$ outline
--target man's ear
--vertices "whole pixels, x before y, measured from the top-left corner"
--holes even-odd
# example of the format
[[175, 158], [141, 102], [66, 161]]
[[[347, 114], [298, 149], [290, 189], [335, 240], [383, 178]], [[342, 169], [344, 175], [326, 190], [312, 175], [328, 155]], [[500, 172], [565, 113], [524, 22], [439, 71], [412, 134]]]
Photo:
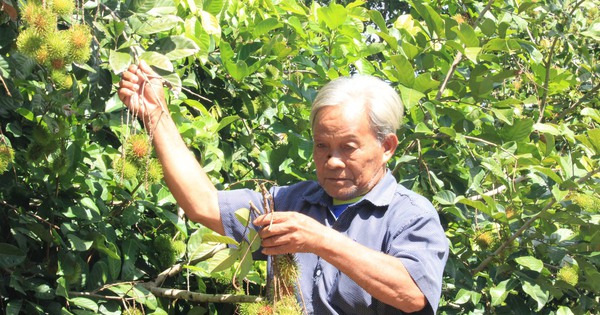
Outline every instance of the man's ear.
[[385, 137], [382, 142], [382, 146], [384, 149], [383, 158], [386, 163], [388, 162], [395, 153], [395, 151], [398, 145], [398, 139], [395, 133], [390, 133], [385, 136]]

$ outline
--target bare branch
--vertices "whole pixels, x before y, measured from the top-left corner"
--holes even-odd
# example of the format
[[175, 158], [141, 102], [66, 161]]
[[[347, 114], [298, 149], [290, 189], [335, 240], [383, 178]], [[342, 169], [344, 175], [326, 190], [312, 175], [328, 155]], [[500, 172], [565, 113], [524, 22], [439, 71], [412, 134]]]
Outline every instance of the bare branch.
[[208, 294], [168, 288], [160, 288], [148, 283], [143, 283], [142, 285], [156, 296], [174, 299], [183, 299], [187, 301], [198, 302], [223, 303], [255, 303], [265, 301], [262, 297], [258, 296], [248, 295], [218, 294]]
[[[435, 99], [440, 100], [445, 89], [449, 81], [452, 77], [458, 65], [463, 57], [463, 53], [459, 51], [455, 57], [453, 62], [450, 68], [447, 73], [443, 82], [438, 91]], [[474, 27], [477, 26], [482, 19], [485, 14], [489, 11], [491, 7], [495, 0], [489, 0], [486, 6], [479, 14], [477, 20], [473, 24]]]
[[12, 97], [12, 95], [5, 82], [3, 77], [0, 74], [0, 81], [4, 87], [6, 92], [9, 97]]
[[[477, 195], [469, 197], [470, 200], [474, 200], [474, 201], [483, 199], [485, 195], [486, 196], [493, 196], [501, 193], [507, 189], [507, 185], [502, 185], [495, 189], [486, 192], [480, 195]], [[516, 184], [523, 181], [528, 178], [528, 177], [524, 175], [517, 178], [512, 182]]]
[[[184, 263], [178, 263], [160, 273], [157, 277], [151, 284], [155, 286], [160, 286], [168, 277], [172, 277], [182, 272], [184, 268]], [[219, 244], [210, 251], [205, 254], [190, 261], [186, 264], [193, 265], [199, 262], [210, 258], [214, 256], [218, 252], [228, 247], [226, 244]]]

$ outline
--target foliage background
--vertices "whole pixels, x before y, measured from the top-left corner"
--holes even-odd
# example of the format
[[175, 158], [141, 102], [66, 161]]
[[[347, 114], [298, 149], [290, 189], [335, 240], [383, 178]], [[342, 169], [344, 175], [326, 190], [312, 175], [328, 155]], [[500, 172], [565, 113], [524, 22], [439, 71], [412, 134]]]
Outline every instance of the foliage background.
[[[0, 308], [7, 314], [65, 313], [70, 314], [137, 312], [152, 314], [233, 313], [236, 304], [209, 302], [205, 296], [175, 296], [159, 289], [174, 288], [197, 293], [230, 293], [243, 283], [247, 294], [259, 294], [264, 285], [264, 267], [222, 244], [230, 242], [183, 218], [163, 183], [147, 184], [141, 179], [122, 179], [113, 166], [128, 135], [139, 131], [139, 124], [130, 121], [115, 95], [120, 73], [131, 63], [144, 58], [170, 82], [170, 110], [186, 142], [219, 188], [255, 187], [254, 178], [276, 181], [280, 185], [313, 178], [308, 110], [319, 86], [336, 77], [355, 73], [374, 74], [389, 81], [400, 93], [407, 110], [399, 150], [390, 167], [399, 181], [431, 199], [438, 208], [452, 246], [446, 270], [439, 314], [598, 314], [600, 290], [600, 176], [600, 107], [597, 93], [600, 88], [600, 15], [596, 1], [421, 1], [368, 3], [364, 1], [329, 3], [292, 0], [101, 0], [77, 3], [77, 10], [59, 21], [58, 28], [85, 22], [93, 31], [92, 56], [87, 63], [68, 66], [75, 84], [66, 90], [53, 85], [47, 70], [17, 51], [14, 41], [25, 26], [15, 14], [24, 3], [4, 0], [0, 20], [0, 126], [2, 142], [15, 150], [15, 160], [0, 177]], [[167, 277], [160, 273], [176, 262], [181, 269]]]

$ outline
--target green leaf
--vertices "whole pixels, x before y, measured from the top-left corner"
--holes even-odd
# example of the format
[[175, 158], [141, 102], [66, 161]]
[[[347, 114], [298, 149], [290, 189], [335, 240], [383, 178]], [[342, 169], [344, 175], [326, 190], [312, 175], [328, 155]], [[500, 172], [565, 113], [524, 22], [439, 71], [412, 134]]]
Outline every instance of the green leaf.
[[586, 31], [581, 32], [581, 35], [591, 38], [596, 41], [600, 41], [600, 21], [596, 21], [591, 25], [590, 25]]
[[415, 128], [415, 133], [420, 133], [429, 135], [433, 134], [433, 132], [425, 123], [421, 122], [417, 124]]
[[148, 65], [153, 66], [166, 71], [171, 72], [173, 71], [173, 65], [169, 59], [169, 58], [157, 52], [150, 51], [146, 51], [140, 55], [140, 59], [145, 61]]
[[210, 12], [202, 11], [201, 14], [201, 21], [203, 29], [205, 30], [207, 34], [212, 35], [220, 35], [221, 33], [221, 29], [220, 24], [217, 18], [212, 14]]
[[16, 109], [17, 114], [18, 113], [26, 119], [30, 121], [34, 121], [35, 119], [34, 113], [27, 109], [23, 107], [20, 107]]
[[204, 256], [213, 250], [215, 246], [211, 244], [207, 244], [203, 242], [204, 236], [209, 235], [215, 233], [210, 230], [206, 228], [204, 228], [196, 231], [190, 236], [187, 245], [187, 250], [188, 256], [190, 260], [194, 260]]
[[[417, 46], [405, 41], [404, 40], [401, 44], [402, 50], [403, 51], [405, 56], [410, 60], [411, 60], [415, 58], [421, 53], [422, 49], [421, 47]], [[394, 42], [394, 45], [392, 45], [392, 49], [393, 48], [398, 45], [397, 44], [397, 40], [396, 39], [392, 37]], [[427, 74], [432, 75], [429, 72], [425, 74]]]
[[502, 128], [499, 133], [502, 138], [507, 141], [512, 141], [519, 142], [527, 139], [533, 130], [534, 123], [532, 119], [527, 118], [525, 119], [520, 119], [515, 121], [513, 125], [507, 125]]
[[419, 1], [417, 2], [413, 2], [414, 7], [418, 13], [425, 22], [428, 29], [428, 33], [430, 37], [434, 37], [434, 33], [436, 33], [438, 38], [444, 38], [446, 37], [444, 25], [444, 21], [437, 11], [427, 4]]
[[157, 16], [167, 15], [172, 14], [176, 14], [177, 10], [173, 1], [167, 0], [133, 0], [131, 3], [131, 10], [136, 13], [146, 13], [150, 15]]
[[474, 208], [486, 214], [491, 216], [492, 212], [489, 206], [484, 203], [480, 201], [475, 200], [471, 200], [467, 198], [462, 198], [458, 200], [458, 202], [469, 206]]
[[462, 42], [466, 47], [478, 47], [479, 45], [479, 40], [474, 30], [469, 24], [466, 23], [462, 23], [457, 27], [452, 28], [456, 31], [458, 36]]
[[82, 297], [75, 297], [68, 300], [75, 306], [86, 309], [90, 310], [97, 313], [99, 308], [97, 304], [92, 300], [88, 298]]
[[249, 70], [246, 62], [242, 60], [240, 60], [234, 63], [232, 62], [225, 62], [225, 66], [228, 72], [235, 80], [239, 82], [249, 75]]
[[231, 267], [237, 260], [239, 256], [240, 252], [238, 249], [228, 248], [217, 253], [208, 261], [209, 265], [208, 266], [208, 270], [212, 273], [223, 271]]
[[204, 10], [214, 16], [218, 16], [220, 14], [224, 7], [227, 2], [226, 0], [204, 0], [203, 6], [203, 10]]
[[7, 303], [6, 308], [6, 315], [19, 315], [22, 305], [23, 300], [11, 300]]
[[5, 268], [10, 268], [15, 267], [19, 265], [24, 261], [26, 257], [26, 253], [19, 248], [13, 245], [6, 243], [0, 243], [0, 267], [4, 269]]
[[492, 108], [490, 109], [498, 119], [507, 124], [512, 125], [514, 122], [514, 110], [512, 109], [504, 109]]
[[581, 114], [585, 116], [591, 117], [592, 119], [598, 123], [600, 123], [600, 111], [596, 109], [587, 107], [589, 108], [586, 108], [582, 109]]
[[154, 51], [166, 56], [170, 60], [178, 60], [193, 55], [200, 50], [194, 41], [184, 36], [171, 36], [169, 37], [161, 38], [147, 49]]
[[173, 212], [169, 211], [160, 211], [160, 213], [159, 214], [165, 218], [173, 224], [184, 236], [188, 235], [186, 222], [183, 217], [180, 216]]
[[142, 24], [135, 32], [136, 34], [141, 35], [149, 35], [165, 31], [169, 31], [178, 25], [178, 24], [184, 22], [181, 18], [175, 15], [163, 15], [165, 16], [160, 16], [156, 18], [150, 19]]
[[380, 11], [376, 10], [369, 10], [369, 15], [372, 21], [378, 26], [379, 30], [385, 34], [389, 33], [386, 22], [382, 15]]
[[[94, 243], [94, 248], [95, 248], [99, 251], [105, 254], [109, 257], [120, 262], [121, 260], [117, 246], [113, 243], [108, 241], [104, 235], [98, 235], [95, 240]], [[120, 267], [119, 270], [120, 272]]]
[[302, 3], [295, 0], [282, 0], [278, 5], [279, 8], [284, 11], [303, 16], [305, 16], [308, 14], [308, 10]]
[[443, 190], [436, 193], [436, 195], [432, 198], [437, 201], [442, 205], [455, 205], [457, 201], [456, 200], [456, 196], [454, 192], [447, 190]]
[[543, 269], [543, 262], [540, 260], [532, 256], [523, 256], [515, 259], [516, 262], [520, 265], [534, 271], [539, 272]]
[[470, 301], [472, 301], [474, 305], [477, 305], [482, 296], [482, 294], [481, 293], [463, 289], [461, 288], [458, 292], [454, 300], [454, 303], [461, 305], [466, 303]]
[[128, 53], [110, 50], [109, 53], [109, 65], [113, 73], [119, 74], [125, 71], [129, 66], [133, 60], [132, 56]]
[[414, 73], [414, 69], [411, 64], [405, 56], [401, 55], [396, 55], [389, 57], [395, 70], [395, 76], [399, 83], [407, 87], [412, 87], [414, 83], [415, 78]]
[[489, 41], [482, 47], [484, 51], [500, 51], [511, 52], [520, 48], [520, 47], [516, 41], [508, 39], [494, 38]]
[[465, 56], [471, 61], [474, 63], [477, 63], [478, 61], [478, 57], [480, 53], [482, 50], [482, 48], [478, 47], [466, 47], [464, 51]]
[[250, 210], [247, 208], [240, 208], [235, 212], [235, 216], [238, 221], [244, 226], [249, 226], [249, 221], [251, 217], [250, 214]]
[[497, 306], [503, 304], [508, 295], [512, 289], [516, 286], [514, 280], [509, 279], [499, 283], [498, 285], [491, 288], [490, 289], [490, 293], [492, 300], [492, 306]]
[[217, 132], [221, 130], [227, 126], [240, 119], [240, 117], [236, 115], [232, 115], [234, 116], [227, 116], [220, 120], [217, 128], [215, 132]]
[[588, 130], [588, 137], [590, 142], [593, 146], [597, 154], [600, 154], [600, 129], [590, 129], [592, 130]]
[[559, 186], [560, 185], [554, 185], [551, 190], [552, 194], [556, 200], [557, 202], [561, 202], [566, 199], [569, 194], [569, 191], [567, 190], [561, 190]]
[[418, 91], [414, 89], [409, 88], [399, 84], [398, 88], [400, 91], [400, 96], [403, 104], [405, 108], [405, 111], [410, 111], [412, 107], [418, 105], [420, 100], [425, 97], [425, 94]]
[[553, 124], [545, 123], [537, 123], [533, 126], [534, 130], [544, 133], [548, 133], [554, 136], [558, 136], [561, 134], [557, 126]]
[[569, 308], [565, 306], [560, 306], [557, 311], [556, 315], [574, 315], [573, 311]]
[[540, 286], [536, 284], [534, 285], [529, 282], [524, 282], [522, 287], [524, 292], [528, 294], [531, 297], [537, 302], [537, 307], [536, 311], [540, 311], [546, 304], [549, 300], [549, 294], [547, 291], [543, 291]]
[[90, 210], [93, 214], [93, 216], [97, 217], [101, 217], [101, 213], [99, 208], [98, 207], [98, 206], [92, 199], [88, 197], [85, 197], [80, 200], [81, 207], [82, 206], [86, 209]]
[[283, 24], [279, 22], [276, 18], [272, 17], [261, 21], [257, 24], [255, 26], [253, 30], [253, 34], [255, 38], [258, 38], [266, 34], [271, 31], [281, 27], [283, 26]]
[[206, 234], [205, 236], [204, 234], [202, 241], [205, 243], [211, 242], [212, 243], [220, 243], [230, 245], [239, 245], [239, 243], [235, 240], [230, 237], [221, 235], [210, 234]]
[[67, 237], [76, 251], [85, 251], [89, 250], [92, 246], [94, 242], [95, 241], [85, 240], [85, 241], [80, 238], [75, 234], [68, 234]]
[[341, 5], [334, 3], [330, 3], [328, 6], [319, 8], [317, 10], [317, 16], [320, 21], [324, 21], [328, 28], [332, 30], [336, 29], [345, 22], [348, 14], [347, 9]]
[[242, 279], [246, 277], [246, 276], [252, 269], [254, 261], [252, 257], [252, 253], [250, 248], [250, 244], [246, 243], [248, 242], [243, 242], [240, 246], [240, 253], [241, 251], [240, 260], [239, 273], [237, 276], [240, 282]]

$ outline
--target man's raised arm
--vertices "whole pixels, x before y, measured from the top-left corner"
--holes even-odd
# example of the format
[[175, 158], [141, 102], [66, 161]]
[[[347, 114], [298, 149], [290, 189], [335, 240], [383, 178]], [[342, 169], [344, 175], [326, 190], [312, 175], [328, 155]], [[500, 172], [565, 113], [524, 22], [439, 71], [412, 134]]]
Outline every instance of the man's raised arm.
[[194, 156], [186, 146], [178, 130], [167, 109], [162, 82], [158, 75], [143, 61], [138, 65], [132, 65], [123, 73], [118, 92], [119, 97], [129, 109], [137, 114], [143, 121], [146, 129], [152, 133], [153, 144], [163, 168], [165, 180], [171, 192], [189, 219], [200, 223], [220, 234], [225, 234], [218, 205], [217, 190]]

